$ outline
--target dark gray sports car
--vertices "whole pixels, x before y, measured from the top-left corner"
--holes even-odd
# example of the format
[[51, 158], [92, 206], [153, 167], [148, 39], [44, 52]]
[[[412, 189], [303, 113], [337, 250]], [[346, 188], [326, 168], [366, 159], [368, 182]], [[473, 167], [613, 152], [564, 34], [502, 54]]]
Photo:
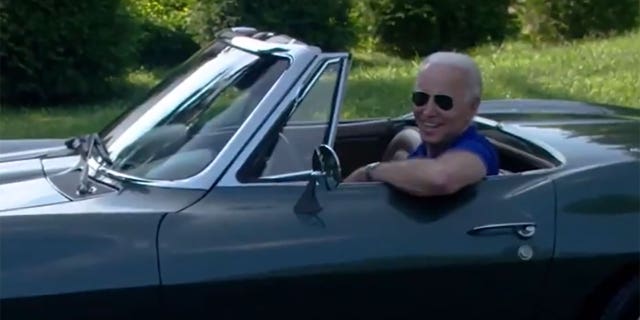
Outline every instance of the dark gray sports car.
[[404, 127], [415, 125], [412, 115], [344, 122], [339, 116], [350, 64], [349, 53], [329, 53], [286, 36], [236, 27], [220, 33], [218, 39], [185, 62], [141, 100], [100, 132], [65, 140], [16, 140], [0, 142], [0, 315], [2, 319], [85, 319], [160, 318], [261, 319], [273, 318], [320, 319], [637, 319], [640, 230], [640, 116], [629, 109], [567, 101], [505, 100], [483, 102], [474, 123], [499, 151], [502, 172], [450, 196], [415, 198], [382, 183], [341, 183], [341, 179], [363, 164], [378, 161], [389, 141]]

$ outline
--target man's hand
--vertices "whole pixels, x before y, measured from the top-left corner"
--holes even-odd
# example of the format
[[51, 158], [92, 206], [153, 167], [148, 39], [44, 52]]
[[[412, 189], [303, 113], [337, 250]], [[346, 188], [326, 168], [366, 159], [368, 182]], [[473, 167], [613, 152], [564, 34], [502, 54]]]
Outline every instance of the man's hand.
[[366, 175], [366, 166], [364, 166], [357, 169], [351, 173], [348, 177], [343, 180], [343, 182], [349, 183], [362, 182], [366, 182], [368, 181]]
[[452, 194], [464, 187], [481, 181], [486, 175], [486, 168], [479, 156], [467, 151], [454, 150], [446, 152], [436, 159], [413, 159], [401, 161], [383, 163], [371, 174], [374, 180], [388, 183], [415, 196], [427, 196]]
[[[435, 159], [415, 159], [387, 162], [383, 162], [371, 172], [372, 180], [388, 183], [412, 195], [419, 196], [445, 195], [454, 193], [468, 185], [476, 183], [483, 179], [486, 174], [486, 169], [481, 159], [475, 154], [465, 151], [449, 151]], [[366, 171], [366, 166], [356, 169], [344, 182], [367, 182]]]

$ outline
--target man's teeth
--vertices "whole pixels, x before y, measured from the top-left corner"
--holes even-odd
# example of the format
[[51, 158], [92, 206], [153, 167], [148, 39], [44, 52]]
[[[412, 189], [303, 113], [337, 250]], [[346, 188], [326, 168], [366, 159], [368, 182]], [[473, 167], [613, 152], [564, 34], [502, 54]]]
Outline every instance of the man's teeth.
[[424, 122], [423, 125], [426, 127], [431, 128], [435, 128], [439, 126], [439, 124], [429, 123]]

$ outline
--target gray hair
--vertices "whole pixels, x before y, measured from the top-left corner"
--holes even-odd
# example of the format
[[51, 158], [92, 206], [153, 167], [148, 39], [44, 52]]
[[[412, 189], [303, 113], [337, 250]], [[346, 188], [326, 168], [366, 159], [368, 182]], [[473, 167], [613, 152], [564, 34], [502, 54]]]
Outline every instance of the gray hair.
[[433, 64], [446, 65], [461, 68], [467, 73], [467, 84], [470, 91], [470, 99], [480, 99], [482, 94], [483, 85], [482, 78], [479, 68], [473, 59], [469, 56], [465, 54], [453, 52], [436, 52], [426, 57], [420, 65], [420, 72], [429, 64]]

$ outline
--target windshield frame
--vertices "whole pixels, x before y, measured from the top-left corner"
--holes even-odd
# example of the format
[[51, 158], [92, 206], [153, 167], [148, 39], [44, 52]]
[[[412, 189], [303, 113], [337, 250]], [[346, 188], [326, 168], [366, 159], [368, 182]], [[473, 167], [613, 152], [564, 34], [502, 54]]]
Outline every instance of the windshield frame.
[[312, 173], [312, 169], [264, 177], [254, 181], [240, 181], [238, 174], [242, 168], [253, 156], [254, 151], [263, 143], [263, 139], [268, 135], [273, 126], [278, 126], [284, 115], [286, 119], [298, 107], [300, 102], [306, 97], [308, 93], [327, 66], [332, 63], [340, 63], [340, 68], [337, 85], [332, 98], [332, 106], [330, 112], [330, 118], [326, 120], [327, 128], [322, 142], [332, 148], [336, 138], [340, 114], [346, 89], [348, 76], [350, 72], [352, 55], [347, 52], [326, 52], [319, 55], [310, 67], [305, 70], [295, 90], [291, 90], [285, 98], [284, 102], [277, 106], [277, 110], [266, 120], [265, 126], [256, 132], [256, 136], [239, 155], [234, 164], [225, 172], [218, 185], [226, 187], [275, 186], [305, 186], [308, 182], [308, 176]]
[[[297, 82], [308, 66], [321, 51], [316, 47], [299, 44], [278, 44], [266, 42], [242, 36], [237, 36], [225, 42], [231, 47], [259, 55], [273, 55], [288, 60], [289, 66], [280, 76], [257, 105], [254, 110], [238, 129], [218, 155], [199, 172], [187, 178], [175, 180], [156, 180], [133, 176], [113, 169], [99, 161], [96, 154], [89, 155], [88, 162], [90, 176], [95, 179], [102, 180], [111, 184], [115, 180], [121, 182], [125, 181], [137, 184], [160, 187], [207, 190], [211, 188], [254, 133], [279, 104], [280, 102]], [[220, 38], [215, 41], [225, 41]], [[131, 109], [122, 112], [129, 113]]]

